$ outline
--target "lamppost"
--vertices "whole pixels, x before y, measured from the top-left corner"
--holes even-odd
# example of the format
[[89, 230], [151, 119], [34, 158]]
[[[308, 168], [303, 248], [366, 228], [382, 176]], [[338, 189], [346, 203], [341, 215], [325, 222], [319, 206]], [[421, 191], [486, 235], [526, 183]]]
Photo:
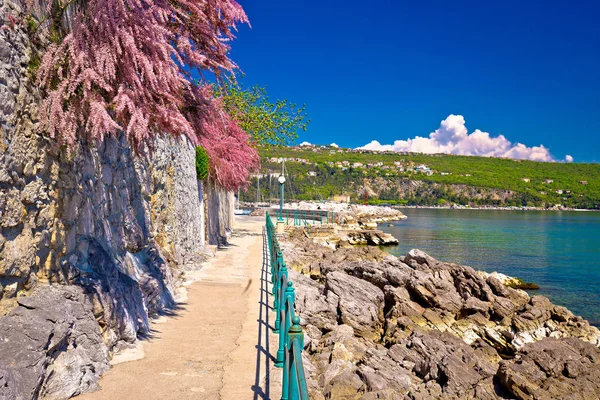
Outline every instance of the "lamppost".
[[280, 175], [278, 179], [278, 181], [280, 185], [280, 211], [278, 220], [283, 223], [283, 213], [284, 193], [284, 184], [286, 180], [284, 176], [285, 175]]

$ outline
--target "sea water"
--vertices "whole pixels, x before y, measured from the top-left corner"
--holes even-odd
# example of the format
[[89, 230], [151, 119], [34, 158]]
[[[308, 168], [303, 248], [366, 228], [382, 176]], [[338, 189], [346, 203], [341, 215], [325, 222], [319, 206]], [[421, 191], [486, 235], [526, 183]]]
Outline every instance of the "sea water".
[[541, 290], [529, 291], [530, 295], [540, 294], [548, 297], [554, 303], [566, 307], [574, 313], [587, 319], [596, 326], [600, 326], [600, 212], [515, 211], [432, 209], [402, 209], [409, 219], [379, 226], [381, 230], [390, 233], [400, 241], [399, 245], [386, 250], [395, 255], [405, 255], [410, 249], [417, 248], [442, 261], [453, 262], [489, 272], [497, 271], [539, 285]]

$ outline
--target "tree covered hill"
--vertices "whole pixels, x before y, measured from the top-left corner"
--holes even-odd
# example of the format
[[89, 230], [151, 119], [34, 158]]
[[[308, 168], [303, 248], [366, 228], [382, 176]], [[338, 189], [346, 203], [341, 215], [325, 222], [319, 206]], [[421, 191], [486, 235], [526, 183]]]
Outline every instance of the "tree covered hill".
[[[289, 179], [288, 195], [297, 199], [326, 199], [338, 194], [348, 194], [355, 202], [362, 198], [366, 191], [371, 203], [380, 202], [406, 204], [439, 204], [450, 203], [482, 205], [551, 207], [557, 205], [579, 208], [600, 209], [600, 164], [534, 162], [525, 160], [439, 154], [434, 155], [411, 153], [379, 152], [335, 148], [328, 146], [272, 146], [259, 149], [262, 165], [261, 198], [268, 198], [270, 189], [274, 198], [278, 196], [269, 174], [277, 175], [281, 170], [281, 158], [285, 159], [286, 173]], [[252, 186], [243, 198], [256, 199], [257, 178], [253, 178]]]

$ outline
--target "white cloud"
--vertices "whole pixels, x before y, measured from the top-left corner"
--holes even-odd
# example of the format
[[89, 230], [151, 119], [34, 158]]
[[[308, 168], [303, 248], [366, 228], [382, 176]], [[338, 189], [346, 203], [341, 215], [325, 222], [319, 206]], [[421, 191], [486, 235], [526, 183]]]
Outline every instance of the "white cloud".
[[330, 146], [336, 148], [340, 147], [335, 143], [331, 143]]
[[439, 128], [425, 137], [417, 136], [413, 139], [397, 140], [392, 144], [382, 144], [375, 140], [359, 148], [369, 150], [386, 151], [432, 153], [441, 153], [463, 155], [471, 155], [493, 157], [501, 157], [519, 159], [526, 159], [538, 161], [555, 161], [548, 149], [544, 145], [528, 147], [520, 143], [513, 144], [502, 135], [493, 136], [478, 129], [469, 134], [463, 116], [452, 114], [442, 121]]
[[573, 158], [571, 155], [567, 155], [565, 156], [565, 160], [568, 164], [569, 163], [573, 162], [574, 159]]
[[301, 143], [300, 142], [300, 146], [311, 146], [313, 145], [309, 142], [305, 141]]
[[395, 150], [393, 145], [382, 145], [376, 140], [374, 140], [369, 143], [361, 147], [358, 148], [361, 149], [379, 151], [402, 151], [400, 150]]

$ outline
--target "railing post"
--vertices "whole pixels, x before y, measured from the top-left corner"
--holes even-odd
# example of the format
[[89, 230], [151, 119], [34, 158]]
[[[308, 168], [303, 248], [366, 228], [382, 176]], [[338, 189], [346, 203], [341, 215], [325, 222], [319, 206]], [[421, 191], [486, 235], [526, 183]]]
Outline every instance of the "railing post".
[[271, 239], [272, 241], [270, 247], [271, 252], [270, 253], [270, 261], [271, 277], [271, 281], [272, 285], [274, 283], [274, 279], [276, 272], [276, 267], [275, 263], [276, 257], [276, 252], [277, 248], [276, 247], [276, 243]]
[[272, 277], [271, 279], [273, 279], [273, 275], [275, 271], [275, 258], [276, 252], [275, 243], [273, 238], [274, 232], [273, 233], [273, 228], [271, 225], [270, 234], [270, 243], [269, 248], [270, 246], [270, 266]]
[[291, 344], [289, 338], [289, 332], [291, 327], [294, 310], [295, 295], [293, 286], [291, 281], [288, 281], [285, 293], [282, 314], [284, 318], [284, 323], [280, 332], [280, 343], [277, 360], [282, 362], [283, 367], [282, 386], [282, 400], [288, 400], [290, 393], [290, 380], [292, 376], [292, 370], [294, 367], [292, 360], [290, 357]]
[[[302, 364], [301, 353], [304, 347], [304, 336], [303, 331], [300, 325], [300, 318], [295, 315], [292, 319], [292, 325], [289, 330], [289, 347], [288, 351], [290, 356], [290, 362], [289, 385], [288, 394], [289, 400], [300, 400], [300, 395], [301, 387], [306, 383], [299, 380], [305, 381], [305, 378], [302, 373], [299, 377], [296, 368], [301, 368]], [[297, 344], [298, 353], [296, 354], [294, 350], [294, 345]], [[300, 359], [296, 359], [296, 357], [300, 357]]]
[[282, 292], [281, 300], [279, 304], [278, 319], [279, 317], [279, 329], [275, 332], [279, 332], [279, 343], [275, 365], [277, 367], [283, 367], [285, 362], [286, 352], [286, 347], [288, 344], [288, 332], [290, 325], [290, 320], [291, 316], [288, 315], [288, 310], [287, 306], [288, 302], [293, 306], [294, 302], [294, 290], [292, 286], [292, 282], [287, 280], [287, 286]]
[[298, 315], [295, 315], [292, 319], [292, 325], [289, 330], [290, 336], [290, 343], [293, 339], [297, 339], [300, 345], [300, 348], [303, 349], [304, 347], [304, 336], [303, 331], [300, 325], [300, 319]]
[[284, 299], [283, 303], [285, 320], [283, 335], [284, 333], [284, 345], [289, 348], [289, 331], [291, 324], [292, 317], [294, 316], [295, 290], [294, 292], [293, 284], [291, 281], [287, 281], [287, 287], [285, 288]]
[[267, 235], [267, 239], [269, 251], [269, 264], [271, 275], [271, 282], [273, 285], [274, 279], [274, 275], [275, 271], [274, 270], [275, 267], [274, 262], [275, 258], [274, 237], [273, 226], [272, 221], [267, 210], [266, 217]]
[[273, 289], [274, 295], [274, 305], [276, 314], [276, 318], [274, 328], [274, 332], [277, 333], [280, 331], [281, 321], [281, 311], [285, 305], [285, 288], [281, 286], [284, 276], [286, 282], [287, 280], [288, 273], [280, 251], [278, 251], [278, 271], [276, 275], [276, 278]]
[[275, 286], [277, 278], [279, 271], [279, 266], [280, 250], [278, 242], [275, 242], [273, 246], [272, 263], [272, 274], [271, 279], [273, 287], [273, 293], [271, 294], [275, 295], [276, 293], [276, 288]]
[[289, 351], [287, 347], [284, 349], [285, 355], [285, 359], [283, 364], [282, 379], [282, 391], [281, 400], [289, 400], [289, 373], [291, 366], [290, 360], [288, 354]]

